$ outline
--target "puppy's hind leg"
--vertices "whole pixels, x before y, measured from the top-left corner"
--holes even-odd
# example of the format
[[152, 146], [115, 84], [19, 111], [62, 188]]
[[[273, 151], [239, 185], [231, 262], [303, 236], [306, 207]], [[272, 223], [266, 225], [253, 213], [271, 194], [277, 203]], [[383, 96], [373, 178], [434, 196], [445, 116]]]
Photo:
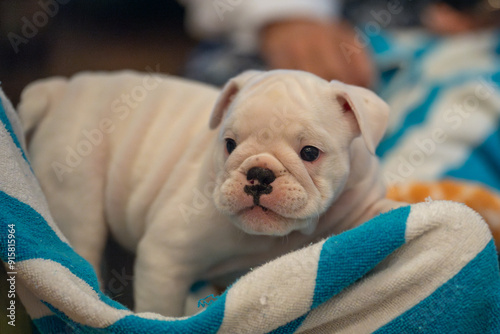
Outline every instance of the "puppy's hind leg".
[[108, 235], [108, 230], [101, 210], [98, 209], [96, 205], [91, 204], [83, 198], [79, 198], [75, 196], [74, 199], [80, 200], [76, 206], [69, 199], [65, 204], [62, 198], [58, 204], [58, 213], [53, 215], [63, 234], [67, 237], [70, 244], [76, 252], [91, 264], [95, 270], [99, 279], [101, 278], [101, 263]]

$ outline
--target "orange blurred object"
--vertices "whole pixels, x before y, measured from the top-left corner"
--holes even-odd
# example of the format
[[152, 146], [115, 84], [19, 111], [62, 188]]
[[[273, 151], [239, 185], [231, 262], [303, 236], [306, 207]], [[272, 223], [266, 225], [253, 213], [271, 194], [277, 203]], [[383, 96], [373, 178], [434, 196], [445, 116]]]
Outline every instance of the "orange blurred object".
[[463, 203], [477, 212], [482, 216], [489, 226], [495, 241], [497, 250], [500, 250], [500, 194], [494, 192], [480, 185], [466, 182], [450, 180], [445, 180], [438, 182], [411, 182], [392, 186], [387, 189], [387, 198], [398, 201], [406, 202], [411, 204], [425, 201], [429, 197], [433, 200], [448, 200]]

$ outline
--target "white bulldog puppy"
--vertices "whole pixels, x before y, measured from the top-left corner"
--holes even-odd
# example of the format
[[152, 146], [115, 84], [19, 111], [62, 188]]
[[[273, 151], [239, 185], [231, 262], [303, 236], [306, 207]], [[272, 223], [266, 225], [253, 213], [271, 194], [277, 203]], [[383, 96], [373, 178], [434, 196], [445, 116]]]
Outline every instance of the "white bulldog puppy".
[[378, 162], [373, 153], [385, 130], [389, 109], [382, 100], [369, 90], [335, 81], [329, 82], [306, 72], [279, 70], [267, 72], [246, 72], [229, 81], [222, 90], [173, 77], [129, 72], [81, 74], [69, 80], [57, 78], [37, 82], [24, 89], [19, 110], [30, 142], [29, 152], [34, 170], [46, 195], [56, 222], [73, 247], [98, 270], [108, 230], [121, 245], [136, 253], [134, 295], [136, 311], [150, 311], [172, 316], [182, 316], [187, 293], [194, 282], [201, 280], [226, 283], [248, 269], [302, 246], [355, 227], [376, 215], [400, 205], [384, 199], [385, 191], [378, 173]]

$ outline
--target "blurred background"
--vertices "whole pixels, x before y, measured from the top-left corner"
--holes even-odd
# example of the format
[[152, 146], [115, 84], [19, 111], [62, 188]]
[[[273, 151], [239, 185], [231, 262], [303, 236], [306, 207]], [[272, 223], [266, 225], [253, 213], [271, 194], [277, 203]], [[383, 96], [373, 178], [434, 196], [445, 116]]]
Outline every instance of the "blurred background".
[[[97, 1], [79, 0], [69, 0], [59, 1], [59, 8], [52, 11], [57, 12], [44, 23], [43, 16], [36, 13], [43, 9], [38, 1], [30, 0], [0, 0], [0, 80], [7, 95], [17, 104], [20, 92], [26, 84], [36, 79], [56, 75], [69, 76], [77, 72], [87, 70], [104, 70], [133, 69], [145, 71], [146, 67], [157, 68], [158, 64], [162, 73], [179, 74], [189, 52], [196, 43], [187, 35], [183, 27], [184, 8], [175, 1], [131, 0], [126, 1], [116, 0]], [[38, 19], [40, 27], [35, 26], [35, 30], [26, 30], [26, 18], [32, 23]], [[15, 35], [7, 36], [10, 32], [22, 37], [13, 44], [19, 49], [14, 48], [11, 41]], [[34, 35], [30, 38], [23, 38]]]
[[[40, 78], [56, 75], [69, 76], [79, 71], [133, 69], [143, 71], [148, 67], [155, 68], [159, 67], [161, 72], [178, 75], [185, 73], [185, 63], [199, 42], [187, 33], [184, 27], [185, 8], [174, 0], [57, 0], [58, 7], [44, 8], [42, 4], [52, 1], [24, 0], [0, 0], [0, 79], [3, 89], [16, 106], [21, 90], [30, 82]], [[344, 16], [353, 21], [362, 21], [364, 17], [369, 17], [369, 11], [387, 7], [387, 1], [372, 1], [352, 0], [345, 2]], [[390, 24], [403, 25], [414, 25], [417, 17], [418, 1], [401, 0], [405, 11], [397, 16]], [[42, 10], [50, 15], [39, 14]]]

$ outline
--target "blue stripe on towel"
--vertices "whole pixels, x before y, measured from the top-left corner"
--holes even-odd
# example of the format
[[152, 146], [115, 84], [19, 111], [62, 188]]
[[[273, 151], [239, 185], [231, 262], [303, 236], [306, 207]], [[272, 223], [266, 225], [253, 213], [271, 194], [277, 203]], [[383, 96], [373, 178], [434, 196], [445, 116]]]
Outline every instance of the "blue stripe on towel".
[[55, 315], [47, 316], [40, 318], [31, 320], [40, 333], [59, 333], [63, 334], [68, 333], [76, 333], [76, 327], [66, 323], [60, 317]]
[[416, 125], [421, 124], [424, 122], [430, 110], [430, 108], [434, 103], [438, 97], [442, 87], [437, 86], [433, 86], [429, 91], [425, 100], [417, 107], [410, 112], [408, 114], [404, 122], [401, 127], [397, 131], [386, 138], [380, 143], [378, 147], [376, 152], [379, 157], [382, 157], [396, 145], [404, 136], [407, 132], [409, 128], [411, 128]]
[[393, 48], [392, 42], [389, 36], [383, 32], [382, 33], [369, 36], [369, 41], [370, 39], [369, 45], [374, 53], [377, 54], [382, 54], [388, 52], [390, 52]]
[[424, 100], [417, 106], [407, 112], [403, 123], [397, 127], [393, 133], [387, 133], [378, 146], [376, 152], [379, 157], [384, 158], [385, 155], [396, 147], [404, 138], [408, 136], [409, 131], [414, 128], [426, 126], [426, 121], [429, 115], [435, 113], [433, 109], [442, 94], [452, 91], [452, 89], [475, 82], [480, 82], [483, 78], [498, 85], [500, 82], [500, 73], [496, 73], [492, 75], [488, 73], [466, 72], [460, 74], [445, 81], [429, 84], [430, 86], [427, 93], [423, 95]]
[[[500, 121], [499, 121], [494, 132], [489, 134], [485, 134], [485, 140], [477, 147], [472, 149], [469, 157], [462, 165], [445, 172], [444, 177], [448, 176], [463, 179], [478, 181], [500, 191], [500, 155], [497, 153], [500, 152]], [[496, 72], [490, 76], [484, 76], [486, 82], [488, 82], [497, 87], [490, 87], [495, 89], [495, 94], [498, 94], [498, 89], [500, 89], [500, 72]], [[500, 105], [497, 112], [500, 116]]]
[[[462, 179], [478, 181], [490, 187], [500, 191], [500, 154], [498, 154], [500, 151], [500, 123], [498, 123], [497, 130], [490, 135], [485, 141], [471, 152], [469, 158], [458, 168], [451, 169], [444, 174], [444, 177], [450, 177]], [[498, 153], [496, 155], [491, 153], [496, 152]]]
[[4, 125], [7, 131], [10, 135], [12, 139], [15, 144], [19, 149], [20, 150], [25, 161], [29, 164], [28, 160], [23, 149], [22, 148], [20, 143], [12, 127], [11, 123], [8, 118], [2, 102], [0, 98], [0, 120]]
[[269, 334], [285, 334], [294, 333], [300, 326], [303, 322], [307, 316], [309, 314], [306, 314], [302, 316], [268, 333]]
[[[97, 292], [99, 292], [99, 284], [95, 273], [91, 265], [80, 256], [67, 244], [61, 241], [42, 216], [36, 211], [28, 205], [9, 195], [0, 190], [0, 235], [0, 257], [6, 263], [8, 259], [8, 233], [6, 233], [9, 225], [14, 225], [16, 241], [15, 261], [18, 262], [31, 259], [47, 259], [59, 263], [70, 271], [75, 275], [85, 281]], [[127, 308], [100, 293], [102, 301], [116, 308], [123, 309]]]
[[[331, 237], [323, 244], [318, 264], [316, 283], [311, 309], [315, 308], [363, 276], [390, 254], [405, 243], [406, 222], [410, 211], [410, 206], [405, 206], [378, 216], [358, 227], [336, 236]], [[380, 225], [391, 225], [391, 229], [384, 228]]]
[[49, 306], [56, 315], [48, 316], [34, 320], [34, 323], [42, 333], [88, 333], [141, 334], [158, 333], [181, 334], [187, 333], [194, 334], [215, 334], [219, 329], [223, 321], [225, 306], [226, 292], [212, 304], [200, 313], [185, 319], [179, 320], [160, 320], [143, 318], [136, 314], [126, 316], [108, 327], [99, 329], [79, 324], [71, 320], [63, 313]]
[[486, 247], [455, 276], [414, 307], [392, 321], [374, 333], [379, 334], [422, 333], [433, 334], [453, 333], [476, 334], [500, 334], [500, 276], [496, 260], [496, 250], [492, 240]]
[[89, 326], [83, 325], [73, 320], [66, 315], [49, 304], [44, 302], [44, 304], [50, 308], [50, 309], [55, 315], [48, 316], [41, 318], [33, 320], [33, 322], [42, 333], [86, 333], [93, 334], [103, 332], [101, 329], [97, 329]]
[[[379, 52], [384, 50], [380, 48], [374, 50], [374, 58], [377, 67], [385, 77], [381, 78], [376, 91], [383, 99], [398, 93], [410, 84], [421, 81], [424, 73], [423, 69], [427, 60], [427, 55], [433, 53], [435, 48], [439, 47], [440, 39], [433, 36], [421, 36], [414, 41], [411, 46], [406, 43], [401, 45], [400, 38], [393, 35], [383, 32], [378, 36], [372, 38], [375, 43], [380, 44], [379, 38], [385, 39], [385, 52]], [[394, 81], [387, 81], [387, 71], [393, 71], [397, 70], [397, 79]], [[412, 64], [410, 69], [407, 64]]]
[[109, 333], [124, 334], [136, 333], [138, 334], [161, 333], [183, 334], [187, 333], [194, 334], [208, 334], [217, 333], [222, 323], [224, 316], [226, 297], [227, 293], [224, 293], [212, 304], [200, 313], [185, 319], [168, 321], [162, 320], [145, 319], [135, 315], [130, 315], [121, 319], [114, 324], [106, 328]]
[[[97, 279], [90, 264], [72, 250], [70, 246], [60, 240], [41, 215], [28, 205], [0, 190], [0, 223], [5, 230], [8, 224], [12, 224], [15, 226], [16, 246], [16, 262], [32, 259], [47, 259], [57, 262], [66, 267], [74, 274], [88, 282], [96, 291], [99, 291]], [[4, 261], [7, 257], [7, 233], [0, 233], [0, 248], [1, 256]]]

